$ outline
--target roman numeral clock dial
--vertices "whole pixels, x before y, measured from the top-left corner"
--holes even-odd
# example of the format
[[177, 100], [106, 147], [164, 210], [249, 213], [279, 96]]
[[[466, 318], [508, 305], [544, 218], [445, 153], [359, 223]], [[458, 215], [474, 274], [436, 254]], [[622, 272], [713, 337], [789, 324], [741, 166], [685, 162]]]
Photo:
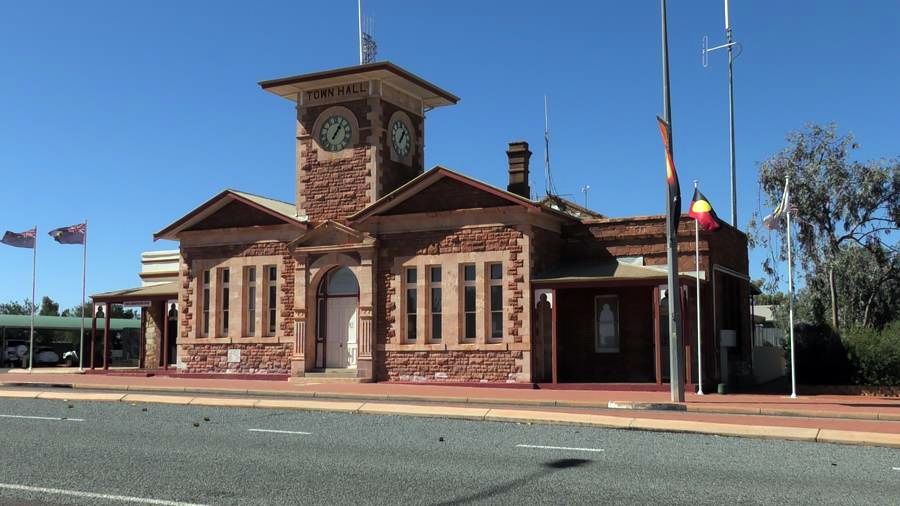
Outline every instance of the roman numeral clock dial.
[[338, 115], [330, 117], [323, 123], [319, 133], [319, 137], [320, 145], [328, 151], [334, 152], [339, 151], [347, 147], [350, 143], [352, 130], [349, 122], [345, 117]]
[[395, 153], [401, 157], [405, 157], [410, 152], [411, 143], [410, 134], [408, 128], [404, 122], [396, 120], [391, 127], [391, 137], [392, 143]]

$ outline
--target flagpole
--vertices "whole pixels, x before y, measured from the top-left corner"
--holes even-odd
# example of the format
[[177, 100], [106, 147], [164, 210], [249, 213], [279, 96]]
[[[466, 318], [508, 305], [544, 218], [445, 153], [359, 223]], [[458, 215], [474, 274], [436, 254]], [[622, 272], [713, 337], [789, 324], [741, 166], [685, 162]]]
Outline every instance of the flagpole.
[[29, 365], [28, 369], [30, 373], [33, 367], [34, 353], [34, 325], [36, 305], [35, 299], [36, 289], [36, 262], [37, 238], [37, 225], [34, 228], [34, 237], [33, 258], [32, 281], [32, 299], [30, 330], [29, 351]]
[[[683, 352], [681, 345], [681, 296], [678, 280], [677, 231], [680, 220], [680, 208], [677, 214], [670, 211], [674, 203], [667, 192], [667, 246], [668, 278], [669, 332], [670, 390], [672, 402], [684, 402], [684, 382], [682, 366]], [[672, 127], [669, 82], [668, 54], [667, 19], [666, 0], [661, 0], [661, 23], [663, 90], [664, 108], [664, 118], [668, 125], [668, 148], [673, 157], [674, 149]]]
[[[695, 238], [696, 292], [697, 336], [697, 356], [698, 360], [697, 367], [697, 375], [698, 395], [704, 395], [702, 388], [702, 361], [701, 328], [701, 313], [700, 290], [700, 266], [699, 243], [699, 220], [694, 219], [695, 229]], [[698, 181], [694, 180], [694, 187], [696, 192], [698, 185]]]
[[792, 235], [791, 222], [789, 182], [789, 176], [787, 174], [785, 184], [785, 206], [787, 233], [787, 254], [788, 266], [789, 318], [791, 373], [792, 392], [790, 398], [797, 398], [796, 381], [795, 352], [793, 305], [794, 298], [792, 264], [792, 244], [791, 237]]
[[87, 240], [87, 227], [88, 221], [85, 219], [84, 224], [85, 230], [83, 244], [83, 260], [82, 283], [81, 318], [79, 357], [79, 371], [84, 372], [83, 361], [84, 343], [85, 317], [84, 312], [86, 293], [86, 260], [87, 256], [86, 252]]

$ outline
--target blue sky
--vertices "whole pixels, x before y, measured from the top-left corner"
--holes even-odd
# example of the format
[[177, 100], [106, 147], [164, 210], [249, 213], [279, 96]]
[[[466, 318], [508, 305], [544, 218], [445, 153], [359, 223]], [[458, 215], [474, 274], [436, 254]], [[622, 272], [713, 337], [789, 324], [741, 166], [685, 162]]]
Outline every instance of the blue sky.
[[[257, 81], [357, 63], [355, 0], [242, 2], [230, 1], [38, 1], [7, 3], [0, 18], [0, 170], [4, 183], [0, 229], [21, 230], [39, 226], [38, 296], [49, 295], [68, 308], [80, 301], [80, 248], [54, 244], [45, 234], [51, 228], [89, 220], [88, 293], [137, 286], [140, 251], [175, 247], [174, 243], [152, 241], [153, 234], [226, 186], [293, 201], [294, 123], [292, 103], [258, 90]], [[459, 105], [430, 112], [426, 137], [426, 165], [443, 164], [503, 187], [506, 178], [505, 143], [522, 138], [532, 145], [535, 190], [542, 194], [543, 94], [550, 95], [554, 178], [558, 191], [581, 200], [580, 187], [590, 185], [589, 206], [612, 217], [663, 212], [663, 158], [654, 118], [661, 110], [658, 1], [599, 2], [367, 0], [366, 13], [375, 16], [380, 59], [392, 61], [462, 97]], [[860, 140], [859, 158], [897, 157], [898, 106], [900, 1], [732, 1], [732, 24], [744, 51], [735, 64], [739, 213], [742, 230], [758, 203], [755, 164], [784, 147], [785, 134], [809, 121], [834, 122]], [[699, 51], [703, 34], [716, 44], [724, 39], [722, 1], [674, 1], [669, 6], [672, 95], [676, 161], [687, 201], [695, 177], [723, 219], [729, 216], [726, 62], [724, 53], [712, 54], [709, 68], [702, 68]], [[30, 251], [2, 246], [0, 253], [0, 301], [30, 297]], [[751, 274], [759, 277], [761, 252], [752, 254]]]

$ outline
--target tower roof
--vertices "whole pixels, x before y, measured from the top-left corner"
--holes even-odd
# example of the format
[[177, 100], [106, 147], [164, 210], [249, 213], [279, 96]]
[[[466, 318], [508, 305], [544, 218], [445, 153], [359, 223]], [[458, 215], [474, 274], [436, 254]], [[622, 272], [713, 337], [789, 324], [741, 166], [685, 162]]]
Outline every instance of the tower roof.
[[352, 80], [360, 81], [377, 79], [421, 99], [424, 105], [431, 108], [455, 104], [459, 101], [458, 97], [388, 61], [383, 61], [318, 72], [262, 81], [258, 84], [264, 90], [296, 102], [298, 94], [308, 91], [346, 83]]

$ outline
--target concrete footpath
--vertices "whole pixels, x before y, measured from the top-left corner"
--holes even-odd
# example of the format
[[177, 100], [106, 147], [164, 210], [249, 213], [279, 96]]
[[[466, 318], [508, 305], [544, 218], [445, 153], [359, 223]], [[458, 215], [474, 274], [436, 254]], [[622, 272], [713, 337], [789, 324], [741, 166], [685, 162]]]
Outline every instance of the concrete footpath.
[[900, 399], [853, 396], [802, 396], [796, 399], [775, 395], [688, 395], [685, 404], [668, 404], [668, 393], [606, 390], [566, 390], [380, 383], [358, 384], [314, 383], [299, 384], [278, 381], [33, 373], [0, 373], [0, 396], [78, 401], [144, 402], [231, 407], [293, 409], [531, 423], [557, 423], [628, 429], [697, 433], [731, 436], [900, 447]]

